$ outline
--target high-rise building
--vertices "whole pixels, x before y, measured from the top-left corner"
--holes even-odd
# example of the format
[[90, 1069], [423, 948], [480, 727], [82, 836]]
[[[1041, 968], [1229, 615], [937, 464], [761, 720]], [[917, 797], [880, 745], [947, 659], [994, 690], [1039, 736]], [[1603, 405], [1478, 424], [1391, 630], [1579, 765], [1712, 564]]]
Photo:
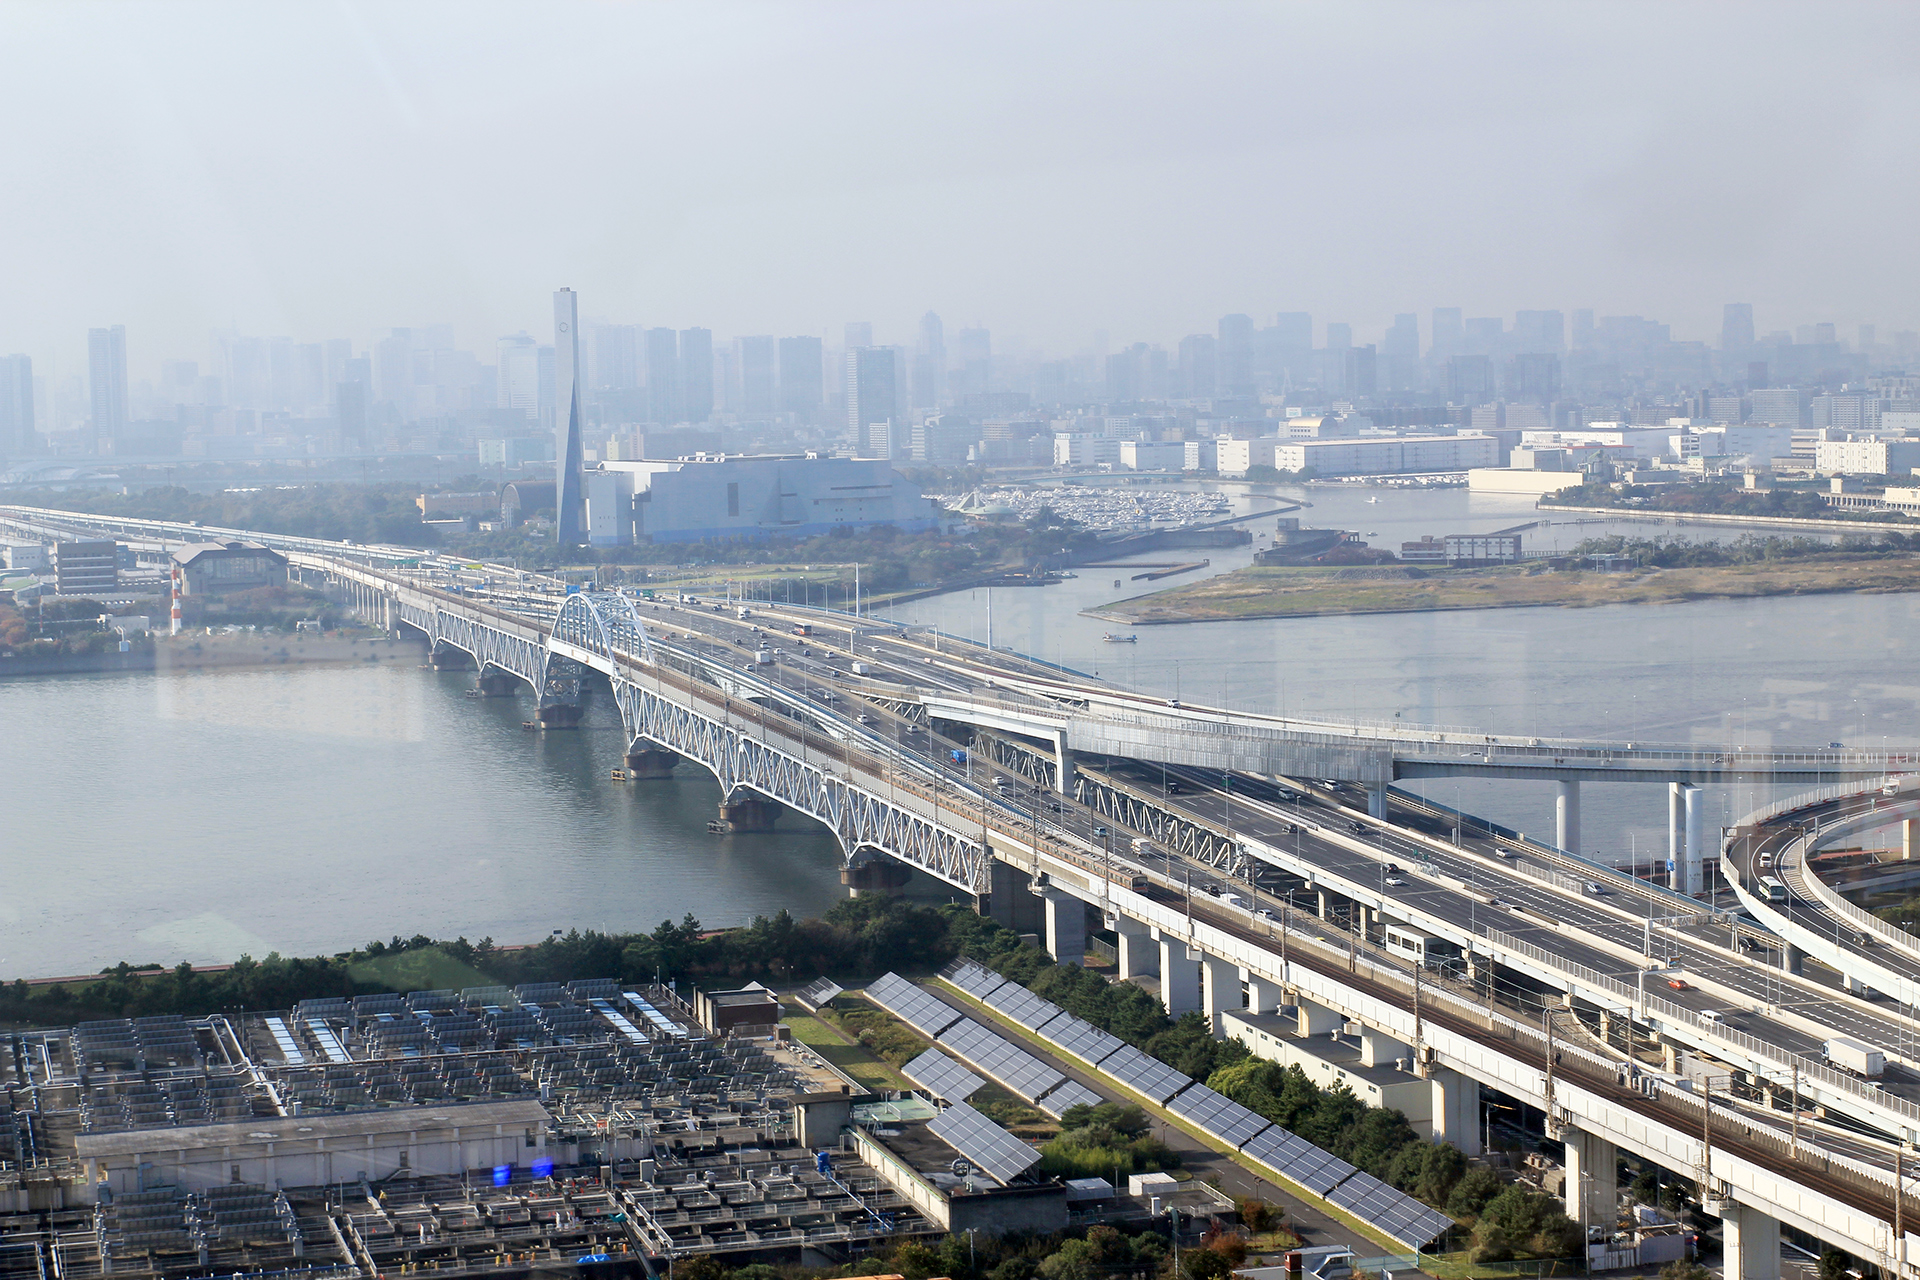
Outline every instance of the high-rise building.
[[128, 425], [128, 378], [124, 325], [89, 330], [89, 374], [91, 419], [90, 438], [95, 449], [124, 435]]
[[556, 434], [556, 539], [560, 546], [579, 546], [587, 541], [584, 483], [583, 413], [577, 295], [568, 287], [555, 292], [554, 386]]
[[992, 358], [991, 335], [987, 328], [962, 328], [957, 332], [955, 354], [955, 393], [960, 396], [983, 395], [992, 389]]
[[367, 441], [368, 413], [368, 388], [365, 382], [356, 380], [344, 380], [334, 384], [333, 397], [334, 417], [339, 429], [343, 449], [352, 450], [366, 447]]
[[704, 423], [712, 417], [714, 404], [714, 357], [711, 331], [703, 328], [693, 328], [680, 331], [678, 336], [679, 380], [682, 415], [691, 423]]
[[1747, 352], [1755, 343], [1755, 332], [1752, 306], [1748, 303], [1729, 303], [1724, 305], [1720, 345], [1723, 352], [1737, 354]]
[[36, 451], [38, 444], [35, 425], [32, 364], [30, 357], [23, 353], [0, 357], [0, 458], [17, 458], [24, 454]]
[[1232, 397], [1248, 397], [1256, 393], [1252, 364], [1254, 324], [1249, 316], [1237, 313], [1222, 317], [1218, 322], [1217, 377], [1215, 394]]
[[1504, 321], [1497, 317], [1467, 318], [1464, 327], [1464, 350], [1470, 354], [1493, 355], [1501, 352], [1506, 342]]
[[1564, 314], [1556, 310], [1517, 311], [1512, 337], [1514, 349], [1521, 353], [1558, 355], [1566, 350]]
[[914, 407], [934, 408], [940, 404], [943, 386], [946, 379], [946, 353], [943, 322], [935, 312], [928, 311], [921, 319], [912, 375], [912, 401]]
[[649, 421], [669, 426], [684, 419], [680, 388], [679, 334], [669, 328], [654, 328], [646, 331], [644, 337], [644, 360], [649, 409]]
[[770, 335], [736, 337], [736, 344], [741, 392], [741, 412], [750, 415], [767, 415], [776, 412], [777, 386], [776, 342]]
[[814, 336], [795, 336], [781, 339], [778, 345], [780, 404], [784, 411], [806, 418], [816, 413], [824, 403], [824, 372], [822, 339]]
[[1509, 358], [1506, 368], [1505, 398], [1509, 401], [1547, 404], [1558, 398], [1561, 377], [1560, 358], [1557, 354], [1542, 352], [1520, 352]]
[[1217, 341], [1214, 335], [1196, 334], [1182, 339], [1179, 349], [1179, 382], [1182, 396], [1189, 398], [1204, 398], [1212, 396], [1217, 378]]
[[1480, 404], [1491, 399], [1494, 392], [1494, 382], [1491, 358], [1483, 354], [1459, 354], [1448, 358], [1446, 388], [1447, 398], [1450, 403], [1464, 405]]
[[538, 350], [535, 339], [523, 332], [518, 334], [500, 338], [497, 347], [497, 362], [495, 382], [495, 402], [497, 407], [515, 411], [529, 421], [537, 421], [541, 405]]
[[1377, 393], [1377, 371], [1376, 348], [1371, 344], [1359, 347], [1348, 346], [1343, 350], [1344, 374], [1344, 388], [1348, 395], [1358, 397], [1369, 397]]
[[639, 329], [636, 325], [602, 324], [594, 327], [592, 333], [592, 367], [590, 384], [594, 390], [632, 390], [640, 387]]
[[898, 363], [894, 349], [866, 347], [846, 351], [846, 391], [849, 425], [858, 456], [872, 458], [894, 457], [893, 434], [896, 426], [906, 428], [899, 406]]
[[1431, 313], [1430, 332], [1430, 352], [1436, 362], [1444, 360], [1461, 353], [1464, 346], [1463, 310], [1457, 307], [1433, 308]]
[[1413, 313], [1400, 313], [1395, 316], [1393, 324], [1386, 332], [1381, 343], [1381, 355], [1391, 359], [1417, 359], [1419, 355], [1419, 335], [1417, 315]]
[[859, 322], [846, 322], [843, 329], [843, 345], [848, 350], [873, 346], [872, 325], [868, 320]]

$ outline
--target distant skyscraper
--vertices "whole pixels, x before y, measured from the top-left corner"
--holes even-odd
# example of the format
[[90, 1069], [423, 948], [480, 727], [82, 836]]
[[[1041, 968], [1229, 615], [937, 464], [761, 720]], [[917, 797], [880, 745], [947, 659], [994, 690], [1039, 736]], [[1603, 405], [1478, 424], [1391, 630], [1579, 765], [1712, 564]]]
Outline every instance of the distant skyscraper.
[[946, 376], [946, 352], [943, 323], [936, 313], [929, 311], [921, 318], [918, 343], [914, 358], [912, 384], [912, 402], [915, 407], [934, 408], [940, 404]]
[[501, 338], [497, 345], [496, 390], [496, 407], [515, 411], [530, 422], [537, 421], [541, 404], [538, 349], [535, 339], [524, 333]]
[[368, 409], [368, 386], [362, 381], [342, 381], [335, 384], [333, 392], [334, 417], [340, 433], [343, 449], [351, 450], [365, 447], [367, 443]]
[[649, 407], [649, 421], [668, 426], [684, 418], [680, 391], [680, 368], [678, 334], [670, 328], [652, 328], [645, 332], [644, 355]]
[[824, 375], [822, 339], [812, 336], [799, 336], [780, 339], [779, 346], [780, 403], [784, 411], [806, 418], [818, 412], [824, 401]]
[[1469, 318], [1465, 321], [1465, 351], [1471, 354], [1493, 355], [1499, 353], [1506, 343], [1506, 334], [1503, 320], [1497, 317]]
[[1381, 374], [1386, 385], [1393, 390], [1411, 389], [1419, 385], [1420, 342], [1417, 314], [1401, 313], [1395, 316], [1394, 324], [1386, 331], [1380, 349]]
[[955, 353], [955, 372], [958, 376], [956, 390], [960, 395], [980, 395], [992, 390], [992, 352], [991, 335], [988, 329], [975, 327], [958, 330]]
[[124, 435], [128, 420], [128, 381], [124, 325], [89, 330], [89, 359], [91, 438], [95, 449]]
[[776, 411], [777, 387], [776, 343], [772, 336], [744, 336], [736, 339], [741, 387], [741, 411], [750, 415], [768, 415]]
[[640, 386], [639, 331], [635, 325], [601, 324], [592, 329], [592, 348], [593, 356], [591, 385], [594, 390], [631, 390]]
[[38, 444], [35, 425], [32, 364], [29, 356], [21, 354], [0, 357], [0, 457], [12, 459], [35, 451]]
[[843, 330], [844, 346], [849, 350], [873, 346], [872, 322], [846, 322]]
[[1348, 347], [1344, 349], [1344, 373], [1345, 389], [1348, 395], [1358, 397], [1369, 397], [1377, 392], [1377, 372], [1376, 349], [1372, 344], [1359, 347]]
[[1204, 398], [1212, 396], [1217, 378], [1217, 340], [1214, 335], [1196, 334], [1182, 339], [1179, 349], [1180, 387], [1185, 398]]
[[1732, 353], [1745, 353], [1755, 344], [1755, 334], [1752, 305], [1747, 303], [1729, 303], [1724, 305], [1720, 345], [1723, 352]]
[[849, 425], [858, 455], [865, 457], [893, 457], [892, 442], [894, 427], [899, 424], [897, 360], [892, 348], [852, 348], [846, 352], [846, 389]]
[[1430, 353], [1437, 362], [1460, 353], [1464, 344], [1463, 310], [1457, 307], [1433, 308], [1431, 315], [1430, 334]]
[[578, 298], [570, 288], [555, 292], [554, 380], [557, 472], [556, 477], [556, 536], [559, 546], [582, 546], [587, 542], [584, 502], [583, 394], [578, 326]]
[[1218, 323], [1217, 370], [1216, 394], [1231, 397], [1252, 396], [1255, 391], [1252, 363], [1253, 323], [1250, 317], [1236, 313], [1221, 318]]
[[1556, 310], [1518, 311], [1512, 337], [1517, 352], [1541, 354], [1560, 354], [1566, 350], [1564, 313]]
[[682, 413], [688, 422], [699, 423], [708, 421], [712, 416], [714, 404], [714, 360], [711, 331], [703, 328], [693, 328], [679, 332], [679, 377]]
[[1509, 358], [1506, 369], [1505, 398], [1510, 401], [1540, 403], [1550, 403], [1558, 397], [1560, 385], [1560, 357], [1556, 354], [1541, 352], [1520, 352]]

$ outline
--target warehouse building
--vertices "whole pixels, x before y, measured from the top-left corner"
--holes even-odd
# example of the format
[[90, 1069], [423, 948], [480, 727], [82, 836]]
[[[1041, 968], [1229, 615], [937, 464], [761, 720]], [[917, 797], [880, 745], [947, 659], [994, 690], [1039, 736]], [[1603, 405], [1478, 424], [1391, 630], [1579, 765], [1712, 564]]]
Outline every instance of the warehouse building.
[[595, 546], [628, 545], [639, 541], [670, 542], [822, 535], [837, 529], [862, 529], [889, 525], [909, 533], [939, 528], [938, 506], [883, 459], [828, 458], [817, 455], [733, 455], [700, 453], [677, 459], [603, 463], [586, 475], [589, 542]]
[[243, 539], [187, 545], [173, 551], [171, 559], [181, 570], [183, 596], [219, 595], [269, 586], [284, 585], [287, 580], [287, 557], [261, 544]]

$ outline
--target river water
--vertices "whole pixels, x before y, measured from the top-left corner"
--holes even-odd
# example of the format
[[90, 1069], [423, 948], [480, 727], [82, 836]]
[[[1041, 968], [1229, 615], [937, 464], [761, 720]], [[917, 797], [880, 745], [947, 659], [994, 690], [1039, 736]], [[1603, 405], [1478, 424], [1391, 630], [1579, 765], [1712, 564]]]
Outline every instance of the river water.
[[[701, 769], [684, 765], [672, 781], [615, 785], [607, 776], [622, 751], [617, 716], [600, 704], [579, 733], [524, 733], [525, 702], [465, 698], [472, 676], [407, 667], [340, 666], [189, 674], [46, 678], [0, 682], [0, 979], [87, 972], [118, 961], [218, 963], [241, 953], [319, 954], [399, 933], [533, 942], [557, 927], [645, 928], [687, 912], [714, 926], [783, 908], [812, 915], [842, 896], [834, 843], [823, 829], [789, 815], [772, 834], [709, 835], [719, 789]], [[1800, 597], [1632, 608], [1546, 609], [1232, 622], [1137, 628], [1138, 644], [1103, 644], [1110, 626], [1079, 611], [1153, 588], [1124, 570], [1091, 570], [1056, 586], [991, 592], [994, 641], [1151, 691], [1240, 708], [1641, 740], [1916, 747], [1918, 595]], [[1387, 547], [1428, 534], [1493, 530], [1536, 519], [1530, 502], [1450, 491], [1399, 492], [1313, 487], [1304, 523], [1354, 529]], [[1664, 787], [1590, 783], [1583, 793], [1586, 852], [1609, 858], [1665, 847]], [[1551, 786], [1452, 780], [1407, 785], [1530, 832], [1551, 833]], [[989, 594], [980, 590], [913, 603], [892, 616], [984, 640]], [[1659, 526], [1624, 521], [1530, 529], [1528, 546], [1562, 548], [1605, 531], [1652, 532]], [[1765, 787], [1714, 790], [1709, 811], [1730, 818], [1771, 795]], [[1213, 573], [1247, 563], [1250, 551], [1211, 552]], [[1243, 511], [1271, 503], [1237, 495]]]

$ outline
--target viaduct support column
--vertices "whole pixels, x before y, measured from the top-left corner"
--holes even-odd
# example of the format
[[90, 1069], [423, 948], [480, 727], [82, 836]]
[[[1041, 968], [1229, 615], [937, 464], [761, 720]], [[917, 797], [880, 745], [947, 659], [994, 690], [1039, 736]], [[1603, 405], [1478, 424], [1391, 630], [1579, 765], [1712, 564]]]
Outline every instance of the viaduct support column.
[[1159, 972], [1159, 947], [1153, 942], [1150, 926], [1121, 914], [1115, 920], [1118, 960], [1118, 977], [1123, 980], [1144, 976], [1157, 976]]
[[738, 798], [723, 799], [718, 806], [719, 820], [729, 832], [764, 832], [772, 830], [782, 806], [776, 801], [742, 793]]
[[1373, 817], [1383, 819], [1387, 816], [1387, 793], [1389, 784], [1385, 781], [1368, 784], [1368, 813]]
[[625, 767], [631, 780], [653, 780], [669, 778], [681, 758], [678, 754], [666, 749], [647, 745], [643, 742], [632, 745], [625, 758]]
[[1430, 1069], [1428, 1078], [1431, 1090], [1432, 1139], [1450, 1143], [1469, 1157], [1482, 1154], [1482, 1132], [1480, 1122], [1480, 1088], [1479, 1083], [1449, 1068], [1435, 1067]]
[[992, 864], [991, 915], [997, 922], [1020, 933], [1043, 934], [1045, 923], [1041, 900], [1030, 891], [1030, 875], [1023, 869], [995, 858]]
[[1557, 791], [1555, 809], [1557, 847], [1569, 853], [1579, 854], [1581, 838], [1579, 782], [1562, 779], [1556, 783]]
[[1221, 1017], [1224, 1012], [1244, 1008], [1241, 993], [1240, 968], [1236, 962], [1208, 955], [1201, 961], [1204, 972], [1204, 992], [1202, 1009], [1216, 1038], [1225, 1033]]
[[1248, 973], [1247, 978], [1248, 1006], [1253, 1012], [1271, 1014], [1287, 1003], [1283, 987], [1279, 983]]
[[1308, 1037], [1338, 1032], [1344, 1026], [1345, 1017], [1337, 1011], [1303, 998], [1298, 1001], [1298, 1034]]
[[1676, 782], [1669, 784], [1669, 804], [1668, 823], [1669, 853], [1667, 862], [1668, 888], [1683, 894], [1685, 838], [1684, 798], [1686, 784]]
[[1045, 947], [1058, 963], [1084, 965], [1087, 938], [1086, 905], [1078, 899], [1057, 889], [1048, 889], [1044, 897]]
[[1752, 1207], [1732, 1202], [1723, 1216], [1723, 1280], [1780, 1280], [1779, 1224], [1777, 1220]]
[[1705, 822], [1705, 806], [1703, 793], [1699, 787], [1689, 786], [1685, 789], [1684, 806], [1685, 887], [1680, 891], [1690, 896], [1698, 896], [1704, 892]]
[[1588, 1132], [1572, 1129], [1565, 1136], [1565, 1186], [1563, 1190], [1567, 1216], [1588, 1226], [1611, 1226], [1617, 1214], [1617, 1177], [1618, 1155], [1614, 1144]]
[[1055, 772], [1055, 788], [1061, 795], [1072, 796], [1075, 790], [1075, 763], [1074, 754], [1066, 747], [1066, 733], [1060, 732], [1052, 735], [1056, 767]]
[[1188, 958], [1186, 941], [1161, 932], [1159, 936], [1160, 954], [1161, 996], [1170, 1017], [1177, 1018], [1184, 1013], [1201, 1008], [1201, 961], [1197, 958]]

